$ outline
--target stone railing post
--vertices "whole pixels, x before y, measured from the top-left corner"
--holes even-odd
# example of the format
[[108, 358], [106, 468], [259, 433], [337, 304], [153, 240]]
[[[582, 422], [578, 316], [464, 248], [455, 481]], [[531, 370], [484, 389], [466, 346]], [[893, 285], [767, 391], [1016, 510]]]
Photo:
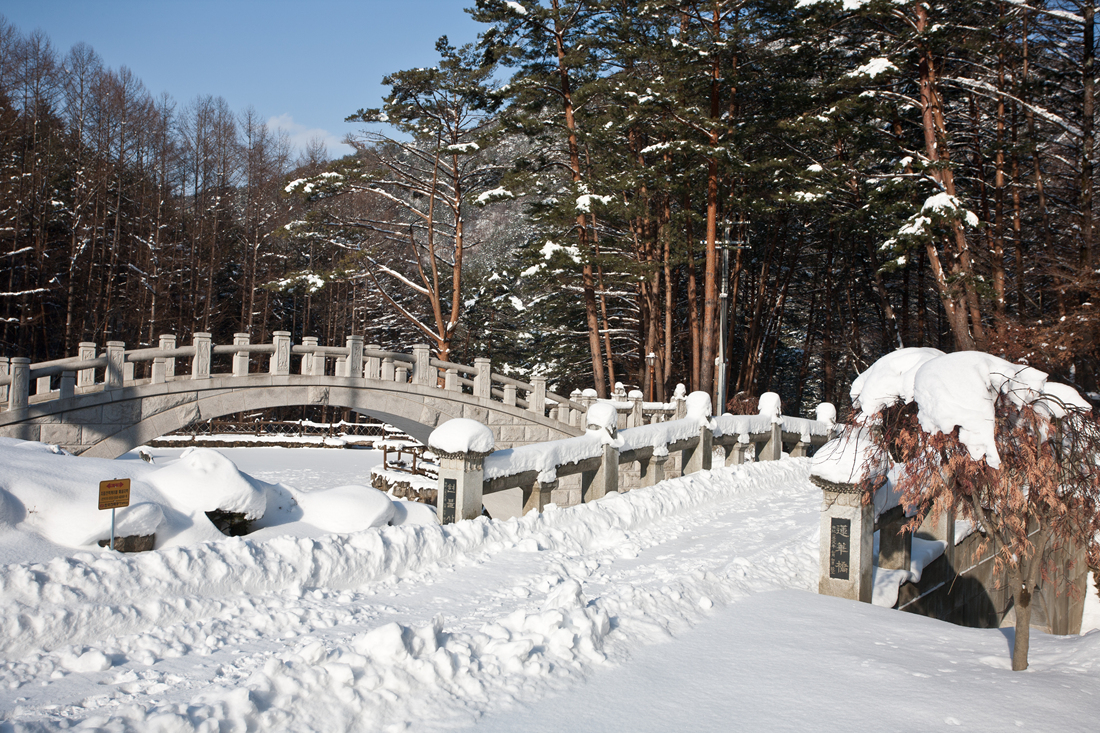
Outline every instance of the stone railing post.
[[[96, 359], [96, 344], [93, 342], [80, 342], [78, 346], [78, 358], [82, 361], [90, 361]], [[95, 383], [95, 376], [94, 369], [83, 369], [78, 372], [77, 377], [77, 385], [80, 387], [92, 387]]]
[[8, 393], [9, 410], [18, 410], [27, 408], [29, 401], [30, 358], [24, 357], [12, 357], [9, 362], [11, 382]]
[[393, 357], [384, 357], [381, 362], [381, 381], [392, 382], [395, 378], [395, 367]]
[[652, 486], [666, 479], [665, 467], [668, 459], [667, 453], [664, 455], [654, 455], [646, 461], [640, 461], [641, 471], [641, 486]]
[[336, 360], [334, 377], [348, 377], [348, 365], [346, 356], [338, 356]]
[[474, 396], [486, 399], [491, 399], [491, 359], [479, 357], [474, 359], [477, 372], [474, 379]]
[[51, 377], [46, 376], [44, 377], [40, 377], [36, 379], [36, 395], [47, 395], [51, 390]]
[[346, 340], [346, 345], [349, 352], [346, 364], [346, 372], [343, 376], [359, 379], [363, 378], [363, 336], [353, 335], [349, 335]]
[[458, 370], [455, 368], [448, 368], [445, 373], [445, 390], [450, 391], [460, 391], [460, 385], [458, 379]]
[[782, 457], [782, 425], [778, 422], [773, 422], [769, 439], [764, 445], [758, 444], [757, 461], [763, 461], [780, 460]]
[[[249, 371], [249, 354], [246, 350], [234, 353], [232, 371], [234, 377], [248, 376]], [[235, 333], [233, 337], [235, 346], [248, 346], [250, 342], [250, 338], [248, 333]]]
[[413, 375], [413, 383], [426, 386], [437, 386], [438, 379], [436, 369], [430, 365], [430, 347], [426, 344], [416, 344], [412, 348], [414, 358]]
[[597, 470], [582, 473], [582, 501], [586, 503], [603, 497], [610, 493], [618, 493], [619, 449], [613, 446], [605, 444], [602, 451], [600, 464]]
[[[465, 519], [475, 519], [483, 513], [482, 501], [484, 476], [484, 458], [491, 453], [495, 444], [490, 429], [469, 419], [460, 418], [443, 424], [429, 436], [428, 444], [439, 460], [437, 504], [441, 524], [448, 524]], [[485, 449], [478, 452], [475, 447]]]
[[398, 383], [405, 384], [409, 382], [409, 368], [406, 362], [401, 362], [399, 363], [395, 363], [394, 368], [394, 381]]
[[[316, 356], [313, 352], [308, 353], [303, 353], [301, 357], [300, 368], [300, 374], [308, 376], [315, 374], [315, 362]], [[319, 337], [308, 336], [302, 338], [302, 346], [306, 348], [312, 348], [318, 346]]]
[[[376, 356], [367, 356], [365, 359], [364, 377], [368, 379], [379, 379], [381, 375], [381, 359]], [[381, 346], [377, 344], [369, 344], [366, 349], [377, 351], [381, 351]]]
[[193, 333], [193, 344], [195, 348], [195, 353], [192, 359], [191, 380], [209, 379], [211, 371], [211, 357], [212, 353], [211, 334], [204, 332]]
[[124, 377], [125, 349], [125, 342], [117, 341], [108, 341], [106, 345], [106, 353], [108, 362], [106, 372], [106, 382], [108, 388], [117, 388], [122, 386]]
[[290, 332], [282, 331], [275, 331], [272, 336], [274, 349], [269, 361], [269, 374], [277, 376], [285, 376], [290, 374], [291, 351], [291, 336]]
[[133, 382], [135, 377], [135, 365], [133, 362], [125, 361], [123, 367], [123, 379], [124, 383]]
[[547, 386], [547, 381], [545, 377], [541, 376], [532, 378], [531, 383], [534, 389], [527, 395], [528, 403], [528, 410], [533, 413], [541, 417], [545, 415]]
[[8, 390], [8, 409], [24, 409], [31, 401], [31, 360], [24, 357], [12, 357], [10, 362], [11, 374], [11, 383]]
[[551, 503], [552, 492], [558, 488], [558, 481], [549, 482], [545, 483], [537, 480], [531, 485], [523, 487], [523, 502], [522, 513], [526, 514], [531, 511], [542, 512], [547, 505]]
[[517, 401], [517, 387], [513, 384], [505, 384], [503, 387], [503, 403], [506, 405], [515, 406]]
[[[10, 376], [10, 362], [8, 357], [0, 357], [0, 378]], [[7, 402], [9, 390], [8, 385], [0, 385], [0, 403]]]
[[76, 375], [76, 371], [64, 371], [61, 376], [59, 391], [59, 398], [63, 400], [72, 398], [75, 393]]
[[152, 364], [151, 373], [151, 384], [161, 384], [165, 383], [165, 365], [166, 359], [162, 357], [155, 357]]
[[[166, 350], [173, 350], [177, 348], [177, 340], [175, 334], [162, 334], [159, 338], [159, 348]], [[175, 357], [169, 357], [164, 359], [164, 381], [168, 381], [175, 377], [175, 368], [176, 362]], [[94, 353], [94, 343], [93, 346], [93, 355]]]
[[[565, 422], [573, 426], [579, 426], [583, 420], [584, 413], [582, 411], [575, 409], [570, 409], [568, 418]], [[569, 396], [570, 400], [577, 403], [583, 403], [583, 393], [578, 389], [574, 389]]]
[[800, 435], [799, 440], [791, 450], [789, 456], [793, 458], [797, 458], [806, 457], [811, 443], [811, 436], [807, 434]]
[[872, 578], [873, 556], [874, 507], [872, 502], [862, 503], [862, 490], [856, 485], [831, 483], [812, 476], [812, 481], [823, 489], [821, 524], [819, 593], [869, 603], [873, 594]]
[[703, 470], [710, 470], [712, 466], [713, 442], [713, 433], [709, 426], [700, 427], [699, 438], [695, 446], [684, 449], [682, 453], [681, 465], [683, 466], [682, 474], [687, 475]]
[[752, 446], [750, 440], [750, 436], [746, 433], [741, 433], [738, 437], [737, 443], [727, 449], [726, 466], [740, 465], [746, 462], [748, 452]]
[[632, 390], [628, 396], [632, 404], [631, 412], [628, 418], [628, 427], [636, 427], [644, 425], [645, 421], [643, 411], [643, 395], [641, 391], [636, 390]]

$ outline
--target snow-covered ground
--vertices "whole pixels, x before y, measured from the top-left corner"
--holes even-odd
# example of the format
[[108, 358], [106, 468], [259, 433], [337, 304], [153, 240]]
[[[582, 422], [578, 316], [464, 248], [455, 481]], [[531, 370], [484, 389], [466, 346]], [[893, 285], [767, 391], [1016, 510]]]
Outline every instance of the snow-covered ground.
[[[820, 491], [808, 482], [809, 460], [793, 459], [701, 473], [585, 505], [502, 522], [482, 519], [451, 525], [384, 526], [349, 534], [279, 537], [276, 526], [255, 535], [126, 556], [101, 550], [73, 552], [46, 562], [8, 564], [0, 572], [0, 731], [79, 729], [122, 731], [534, 730], [651, 731], [922, 729], [959, 725], [972, 730], [1095, 730], [1100, 700], [1100, 631], [1069, 639], [1033, 634], [1030, 670], [1009, 672], [1010, 641], [1004, 631], [964, 629], [899, 612], [816, 596]], [[334, 450], [233, 449], [224, 451], [244, 473], [268, 482], [301, 482], [298, 492], [363, 482], [359, 465], [329, 466], [332, 461], [353, 460]], [[168, 451], [154, 451], [158, 465], [168, 464]]]

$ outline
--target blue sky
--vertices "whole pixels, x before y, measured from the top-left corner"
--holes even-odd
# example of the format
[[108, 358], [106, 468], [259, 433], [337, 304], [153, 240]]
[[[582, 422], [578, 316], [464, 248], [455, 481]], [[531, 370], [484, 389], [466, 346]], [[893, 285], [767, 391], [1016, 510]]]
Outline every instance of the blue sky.
[[269, 122], [287, 131], [298, 146], [317, 134], [324, 137], [332, 156], [351, 151], [338, 142], [356, 127], [342, 120], [362, 107], [378, 107], [386, 90], [380, 80], [389, 72], [436, 63], [435, 40], [445, 33], [455, 45], [474, 41], [481, 28], [462, 11], [474, 0], [162, 0], [0, 0], [0, 13], [25, 34], [37, 28], [44, 31], [62, 56], [77, 41], [89, 43], [110, 67], [128, 66], [155, 96], [168, 91], [181, 107], [197, 95], [223, 96], [235, 111], [251, 104]]

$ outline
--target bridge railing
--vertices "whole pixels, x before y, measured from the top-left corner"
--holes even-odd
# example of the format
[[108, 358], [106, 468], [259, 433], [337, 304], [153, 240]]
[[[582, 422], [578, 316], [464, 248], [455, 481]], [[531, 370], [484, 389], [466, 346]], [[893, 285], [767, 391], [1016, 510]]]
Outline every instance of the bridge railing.
[[490, 359], [477, 358], [473, 366], [432, 359], [428, 345], [413, 345], [411, 354], [384, 350], [378, 345], [364, 345], [362, 336], [348, 336], [344, 346], [321, 345], [317, 337], [304, 337], [299, 345], [292, 343], [290, 332], [276, 331], [268, 344], [252, 344], [247, 333], [234, 334], [233, 344], [213, 344], [210, 333], [194, 333], [191, 345], [177, 345], [176, 335], [161, 335], [157, 346], [126, 350], [124, 342], [110, 341], [101, 352], [94, 342], [81, 342], [77, 356], [31, 364], [29, 359], [0, 357], [0, 409], [19, 410], [45, 401], [69, 399], [82, 394], [145, 384], [157, 384], [185, 379], [199, 380], [220, 377], [243, 377], [263, 371], [265, 357], [268, 374], [278, 376], [326, 376], [418, 384], [494, 400], [572, 425], [579, 425], [588, 405], [548, 391], [545, 378], [537, 377], [530, 384], [492, 371]]
[[[787, 447], [790, 457], [800, 457], [831, 439], [835, 433], [835, 410], [830, 404], [818, 406], [818, 421], [780, 415], [778, 396], [772, 393], [776, 414], [732, 415], [687, 414], [686, 405], [666, 409], [678, 410], [678, 416], [671, 420], [638, 425], [623, 429], [586, 424], [585, 435], [491, 452], [451, 454], [437, 450], [441, 459], [438, 494], [440, 517], [462, 519], [457, 507], [471, 508], [469, 519], [480, 515], [483, 495], [520, 487], [523, 492], [523, 512], [543, 509], [559, 486], [559, 478], [580, 475], [580, 501], [587, 502], [613, 492], [659, 483], [668, 475], [667, 462], [672, 455], [680, 453], [680, 470], [684, 475], [711, 468], [714, 447], [724, 448], [726, 465], [742, 464], [752, 455], [756, 460], [779, 460]], [[627, 475], [621, 467], [638, 464], [637, 475]]]

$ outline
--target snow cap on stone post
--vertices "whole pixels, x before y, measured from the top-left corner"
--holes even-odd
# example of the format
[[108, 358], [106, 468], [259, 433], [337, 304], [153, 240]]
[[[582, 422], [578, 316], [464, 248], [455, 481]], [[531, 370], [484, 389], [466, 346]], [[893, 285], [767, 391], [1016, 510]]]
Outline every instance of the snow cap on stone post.
[[773, 422], [777, 422], [782, 415], [781, 398], [776, 392], [765, 392], [760, 397], [758, 403], [758, 411], [759, 415], [771, 418]]
[[491, 430], [484, 425], [474, 420], [465, 418], [456, 418], [446, 422], [431, 433], [428, 442], [429, 446], [434, 452], [442, 454], [459, 454], [472, 453], [487, 454], [493, 452], [495, 445], [495, 439]]
[[708, 393], [700, 391], [695, 391], [686, 396], [685, 401], [686, 419], [694, 420], [699, 422], [700, 426], [711, 426], [711, 419], [713, 415], [711, 397]]
[[816, 408], [816, 420], [825, 424], [830, 431], [835, 427], [837, 414], [836, 407], [831, 403], [826, 402], [819, 404]]
[[588, 408], [585, 419], [586, 431], [603, 430], [612, 438], [616, 437], [618, 422], [618, 413], [614, 404], [607, 402], [597, 402]]

